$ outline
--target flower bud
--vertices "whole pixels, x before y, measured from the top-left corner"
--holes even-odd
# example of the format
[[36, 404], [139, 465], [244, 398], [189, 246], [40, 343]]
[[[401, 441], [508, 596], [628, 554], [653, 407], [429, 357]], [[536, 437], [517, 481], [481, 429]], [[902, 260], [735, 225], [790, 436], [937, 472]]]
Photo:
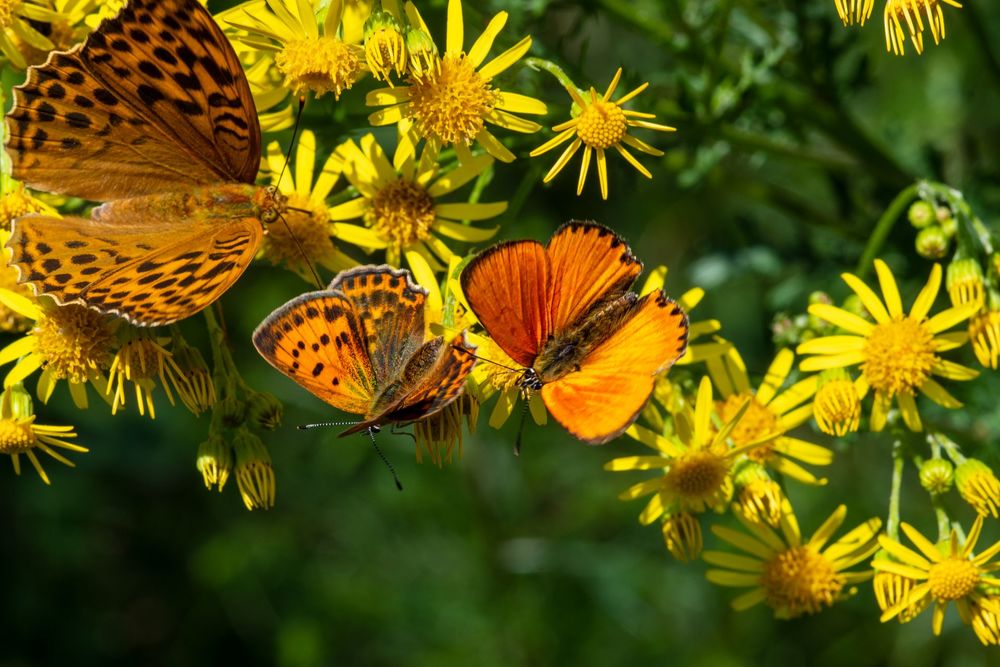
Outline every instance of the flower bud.
[[922, 257], [929, 259], [939, 259], [943, 257], [947, 254], [949, 246], [949, 238], [944, 232], [940, 225], [931, 225], [919, 231], [916, 237], [915, 246], [917, 253]]
[[981, 515], [990, 515], [996, 519], [1000, 510], [1000, 482], [992, 470], [983, 462], [973, 458], [969, 458], [959, 465], [955, 472], [956, 485], [961, 496], [967, 502]]
[[918, 229], [924, 228], [936, 221], [936, 214], [935, 207], [927, 201], [919, 200], [910, 205], [908, 212], [908, 219], [912, 226]]
[[933, 458], [924, 461], [919, 470], [919, 477], [922, 487], [932, 495], [942, 495], [951, 489], [954, 481], [954, 467], [948, 460], [939, 458]]

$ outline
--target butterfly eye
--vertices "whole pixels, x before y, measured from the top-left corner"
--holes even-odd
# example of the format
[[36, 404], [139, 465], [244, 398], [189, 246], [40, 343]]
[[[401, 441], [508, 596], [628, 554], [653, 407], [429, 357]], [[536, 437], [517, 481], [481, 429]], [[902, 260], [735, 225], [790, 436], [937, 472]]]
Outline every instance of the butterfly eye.
[[274, 223], [278, 218], [278, 213], [277, 209], [273, 208], [265, 208], [261, 213], [260, 220], [266, 224]]

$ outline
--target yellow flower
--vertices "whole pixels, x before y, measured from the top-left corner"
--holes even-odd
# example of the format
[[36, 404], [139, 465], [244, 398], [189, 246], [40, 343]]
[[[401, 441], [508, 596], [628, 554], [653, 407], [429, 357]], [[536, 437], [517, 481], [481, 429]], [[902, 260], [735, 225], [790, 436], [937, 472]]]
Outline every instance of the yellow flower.
[[876, 558], [873, 562], [874, 569], [910, 578], [918, 582], [900, 602], [884, 611], [880, 619], [885, 623], [907, 609], [923, 604], [926, 598], [934, 603], [932, 626], [935, 636], [940, 634], [946, 607], [949, 602], [954, 602], [963, 621], [968, 624], [971, 620], [973, 607], [978, 605], [987, 609], [994, 615], [1000, 615], [1000, 605], [983, 588], [1000, 586], [1000, 579], [989, 574], [1000, 568], [1000, 561], [989, 562], [1000, 552], [1000, 540], [976, 556], [973, 552], [982, 530], [983, 518], [981, 514], [976, 519], [967, 537], [962, 541], [953, 529], [948, 539], [939, 546], [931, 542], [913, 527], [904, 522], [900, 527], [920, 552], [909, 549], [896, 540], [884, 535], [879, 537], [880, 546], [894, 559]]
[[233, 470], [242, 499], [248, 510], [273, 508], [275, 500], [275, 475], [269, 453], [262, 440], [244, 428], [240, 428], [234, 437], [233, 446], [235, 453], [235, 466]]
[[[327, 93], [333, 93], [336, 100], [365, 73], [364, 50], [360, 45], [346, 41], [337, 36], [344, 14], [344, 0], [331, 0], [321, 27], [317, 22], [317, 3], [313, 0], [251, 0], [220, 14], [219, 20], [229, 25], [232, 39], [244, 47], [266, 53], [282, 77], [281, 86], [284, 92], [274, 95], [280, 100], [262, 108], [278, 105], [291, 94], [296, 96], [309, 93], [318, 98]], [[258, 83], [266, 83], [267, 79], [254, 76]]]
[[896, 617], [900, 623], [907, 623], [921, 613], [929, 604], [930, 600], [925, 598], [914, 606], [904, 605], [910, 592], [917, 583], [914, 579], [902, 576], [892, 572], [877, 571], [873, 579], [873, 588], [878, 606], [882, 612], [902, 604], [903, 608]]
[[786, 348], [777, 354], [756, 391], [752, 390], [744, 362], [736, 349], [732, 348], [724, 357], [710, 359], [706, 362], [713, 381], [720, 391], [724, 400], [718, 406], [720, 418], [726, 421], [749, 400], [749, 407], [746, 415], [731, 435], [736, 446], [773, 438], [769, 444], [752, 450], [747, 456], [781, 473], [806, 484], [825, 484], [827, 480], [818, 478], [795, 461], [799, 461], [812, 465], [830, 465], [834, 456], [830, 449], [784, 434], [808, 420], [814, 411], [810, 400], [819, 385], [817, 376], [808, 377], [780, 391], [793, 366], [794, 354]]
[[[390, 162], [371, 133], [360, 139], [360, 146], [351, 139], [338, 147], [337, 152], [342, 161], [344, 174], [359, 193], [358, 197], [330, 209], [330, 219], [337, 221], [333, 232], [337, 238], [369, 251], [385, 249], [387, 263], [399, 266], [403, 255], [420, 254], [436, 272], [448, 264], [454, 255], [440, 236], [466, 242], [482, 242], [492, 237], [498, 228], [480, 228], [465, 224], [463, 220], [479, 221], [494, 217], [506, 210], [506, 202], [478, 203], [454, 203], [437, 201], [479, 176], [492, 166], [493, 158], [484, 155], [469, 157], [458, 168], [442, 173], [436, 160], [425, 149], [419, 162], [401, 146], [397, 148], [394, 163]], [[361, 218], [364, 225], [346, 224], [341, 221]]]
[[116, 329], [121, 321], [78, 305], [55, 306], [44, 309], [32, 300], [6, 289], [0, 289], [0, 303], [34, 322], [32, 330], [0, 350], [0, 366], [18, 360], [6, 377], [4, 386], [10, 386], [21, 382], [37, 370], [42, 369], [37, 386], [37, 396], [46, 404], [59, 380], [67, 380], [74, 403], [82, 409], [87, 407], [86, 383], [90, 382], [102, 397], [110, 403], [104, 371], [110, 367], [117, 344]]
[[857, 23], [864, 25], [865, 21], [871, 16], [874, 6], [874, 0], [835, 0], [836, 7], [839, 15], [845, 26]]
[[1000, 311], [992, 308], [976, 315], [969, 320], [968, 329], [968, 334], [975, 355], [980, 364], [985, 368], [997, 369], [1000, 358]]
[[973, 458], [967, 458], [955, 469], [955, 478], [956, 486], [962, 498], [968, 503], [982, 516], [990, 515], [996, 518], [1000, 512], [1000, 481], [989, 467], [981, 461]]
[[[499, 56], [483, 65], [494, 40], [506, 23], [507, 13], [501, 12], [494, 16], [468, 52], [463, 50], [464, 26], [461, 0], [449, 0], [446, 50], [435, 65], [418, 78], [410, 76], [408, 85], [380, 89], [367, 93], [367, 105], [386, 107], [371, 114], [369, 120], [375, 126], [398, 124], [402, 155], [413, 155], [420, 140], [425, 138], [432, 157], [440, 148], [453, 145], [463, 164], [472, 157], [468, 148], [476, 140], [494, 157], [507, 163], [516, 158], [486, 127], [487, 122], [516, 132], [531, 133], [541, 129], [537, 123], [518, 117], [515, 113], [546, 114], [546, 104], [531, 97], [503, 91], [493, 87], [492, 80], [517, 62], [531, 47], [531, 37], [526, 37]], [[410, 23], [430, 34], [412, 3], [407, 3], [406, 10]]]
[[340, 159], [332, 153], [322, 165], [318, 176], [314, 179], [316, 152], [316, 138], [312, 130], [303, 130], [293, 159], [285, 169], [287, 160], [277, 141], [269, 143], [265, 162], [269, 172], [269, 181], [287, 196], [286, 213], [276, 221], [269, 224], [259, 254], [275, 265], [283, 265], [310, 283], [315, 281], [309, 263], [314, 262], [336, 273], [355, 265], [354, 261], [335, 246], [332, 237], [334, 227], [325, 201], [338, 181], [341, 173]]
[[820, 376], [820, 383], [814, 401], [814, 417], [818, 427], [823, 433], [840, 437], [858, 430], [860, 422], [862, 393], [857, 380], [852, 380], [845, 370], [839, 368], [825, 370]]
[[188, 392], [178, 391], [182, 404], [195, 415], [214, 407], [216, 401], [216, 393], [213, 378], [201, 353], [198, 349], [189, 345], [176, 331], [173, 338], [173, 359], [181, 373]]
[[[48, 6], [56, 14], [41, 31], [53, 46], [47, 49], [40, 49], [18, 38], [16, 42], [24, 54], [29, 65], [42, 64], [47, 58], [50, 50], [67, 50], [85, 38], [93, 27], [87, 24], [92, 22], [94, 28], [99, 22], [96, 18], [107, 11], [102, 8], [106, 4], [116, 4], [110, 2], [106, 3], [99, 0], [50, 0]], [[122, 7], [118, 6], [113, 12], [106, 14], [112, 16]]]
[[574, 103], [574, 118], [552, 128], [558, 135], [529, 153], [533, 157], [540, 155], [572, 139], [570, 144], [545, 176], [543, 182], [551, 182], [583, 145], [584, 149], [577, 187], [577, 196], [582, 193], [592, 156], [596, 155], [597, 170], [602, 198], [607, 200], [608, 188], [606, 150], [613, 147], [626, 161], [647, 178], [652, 178], [652, 174], [624, 147], [630, 147], [653, 156], [662, 156], [663, 152], [628, 134], [629, 128], [641, 128], [660, 131], [675, 131], [675, 128], [650, 122], [656, 115], [623, 109], [622, 105], [634, 98], [648, 87], [648, 82], [639, 86], [616, 101], [611, 100], [620, 80], [623, 69], [619, 68], [603, 96], [599, 96], [592, 86], [589, 91], [589, 100], [579, 91], [571, 87], [566, 88]]
[[186, 395], [190, 402], [192, 392], [181, 369], [174, 360], [172, 354], [164, 347], [171, 339], [163, 337], [154, 337], [148, 330], [129, 326], [125, 330], [124, 339], [115, 355], [111, 365], [106, 393], [112, 396], [112, 414], [116, 414], [119, 407], [124, 407], [126, 403], [126, 383], [131, 382], [134, 387], [136, 402], [140, 415], [144, 415], [148, 409], [150, 418], [155, 418], [155, 408], [152, 395], [158, 377], [171, 404], [175, 405], [171, 385], [179, 395]]
[[986, 604], [971, 604], [971, 624], [978, 639], [985, 645], [1000, 645], [1000, 615], [997, 611], [1000, 606], [1000, 596], [990, 596]]
[[[10, 237], [10, 232], [5, 229], [0, 229], [0, 252], [2, 256], [0, 260], [0, 288], [30, 300], [33, 296], [31, 289], [26, 285], [18, 282], [19, 274], [18, 270], [10, 266], [9, 262], [13, 255], [13, 251], [5, 246]], [[27, 331], [31, 325], [30, 319], [0, 301], [0, 331], [21, 333]]]
[[747, 461], [740, 468], [735, 477], [735, 482], [738, 489], [734, 508], [747, 521], [753, 523], [765, 523], [774, 527], [779, 526], [784, 495], [779, 484], [770, 478], [763, 466], [753, 461]]
[[36, 450], [47, 454], [56, 460], [71, 467], [76, 465], [52, 448], [55, 447], [77, 452], [88, 452], [86, 448], [66, 441], [77, 436], [71, 426], [52, 426], [36, 424], [30, 396], [18, 385], [6, 387], [0, 395], [0, 455], [7, 455], [11, 457], [15, 474], [20, 475], [20, 455], [25, 454], [45, 484], [51, 484], [37, 456]]
[[220, 435], [214, 432], [204, 441], [198, 447], [196, 466], [203, 478], [206, 488], [210, 490], [214, 487], [221, 493], [233, 469], [234, 461], [232, 446]]
[[953, 0], [887, 0], [884, 11], [884, 21], [887, 51], [891, 51], [897, 55], [903, 55], [905, 51], [905, 40], [907, 31], [918, 55], [923, 52], [923, 41], [924, 21], [926, 21], [936, 45], [945, 37], [944, 13], [941, 7], [945, 4], [961, 9], [961, 4]]
[[982, 269], [978, 261], [972, 258], [955, 259], [949, 264], [946, 274], [945, 285], [953, 307], [972, 303], [982, 308], [985, 300], [985, 287]]
[[30, 194], [22, 183], [18, 182], [0, 172], [0, 228], [9, 231], [13, 220], [21, 216], [33, 213], [43, 213], [50, 216], [59, 217], [58, 212], [46, 203]]
[[365, 24], [365, 35], [364, 42], [366, 63], [374, 78], [394, 86], [389, 73], [394, 70], [397, 77], [403, 76], [407, 71], [407, 54], [406, 42], [399, 22], [390, 12], [375, 8]]
[[697, 559], [701, 554], [703, 543], [702, 533], [698, 517], [686, 512], [664, 515], [661, 527], [665, 544], [668, 551], [675, 559], [681, 562], [687, 562]]
[[664, 474], [629, 487], [619, 496], [621, 500], [629, 500], [653, 494], [638, 518], [646, 526], [664, 515], [680, 511], [700, 513], [710, 509], [723, 512], [733, 492], [732, 467], [737, 458], [774, 438], [773, 433], [762, 441], [733, 445], [731, 437], [746, 414], [749, 406], [748, 401], [716, 431], [710, 423], [715, 406], [712, 397], [712, 385], [707, 377], [702, 377], [694, 407], [675, 416], [676, 432], [669, 436], [660, 435], [634, 423], [625, 433], [655, 451], [656, 455], [622, 457], [611, 460], [603, 466], [609, 471], [662, 470]]
[[713, 526], [712, 531], [716, 536], [750, 555], [740, 555], [718, 551], [707, 551], [702, 555], [705, 561], [724, 569], [711, 569], [705, 574], [708, 580], [722, 586], [753, 588], [732, 601], [732, 608], [743, 611], [763, 601], [773, 609], [776, 618], [790, 618], [816, 613], [854, 592], [844, 587], [870, 579], [872, 571], [848, 572], [844, 571], [871, 556], [879, 548], [876, 539], [881, 523], [880, 519], [872, 518], [852, 530], [831, 545], [826, 545], [844, 521], [847, 508], [841, 504], [805, 544], [790, 504], [786, 500], [783, 505], [779, 534], [764, 524], [742, 522], [749, 534], [721, 526]]
[[24, 54], [24, 50], [51, 51], [54, 47], [53, 42], [33, 26], [31, 22], [44, 23], [51, 23], [60, 17], [45, 0], [1, 0], [0, 5], [0, 51], [13, 66], [24, 70], [28, 64]]
[[967, 341], [965, 333], [941, 334], [946, 330], [970, 317], [977, 308], [972, 304], [948, 309], [928, 319], [928, 315], [941, 286], [941, 267], [935, 263], [928, 281], [917, 297], [908, 315], [904, 314], [898, 287], [889, 267], [879, 259], [875, 264], [885, 304], [869, 287], [853, 274], [843, 273], [842, 277], [859, 297], [875, 323], [829, 304], [811, 304], [807, 312], [846, 330], [849, 334], [821, 337], [805, 342], [797, 348], [797, 353], [817, 355], [801, 361], [800, 367], [804, 372], [861, 365], [861, 394], [872, 388], [875, 394], [871, 418], [871, 430], [882, 431], [893, 399], [897, 399], [905, 423], [913, 431], [923, 430], [915, 399], [917, 390], [945, 408], [959, 408], [962, 404], [933, 379], [933, 375], [955, 380], [970, 380], [978, 376], [977, 371], [943, 359], [938, 353], [959, 347]]

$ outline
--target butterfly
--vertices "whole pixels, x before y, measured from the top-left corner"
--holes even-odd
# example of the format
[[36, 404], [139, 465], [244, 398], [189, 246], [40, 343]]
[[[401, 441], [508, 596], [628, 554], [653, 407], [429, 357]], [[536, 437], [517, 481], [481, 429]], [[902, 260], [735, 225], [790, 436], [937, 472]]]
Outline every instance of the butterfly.
[[52, 52], [44, 65], [30, 68], [26, 82], [14, 88], [14, 107], [7, 117], [7, 149], [11, 157], [14, 177], [37, 189], [106, 203], [94, 209], [90, 218], [32, 215], [15, 220], [9, 245], [21, 280], [61, 304], [78, 303], [144, 325], [161, 325], [188, 317], [212, 303], [238, 279], [260, 247], [265, 223], [277, 219], [285, 200], [276, 190], [253, 185], [260, 163], [260, 129], [248, 82], [236, 54], [209, 13], [196, 0], [131, 0], [116, 18], [105, 21], [85, 42], [66, 52]]
[[441, 335], [425, 341], [424, 306], [427, 291], [414, 283], [408, 270], [367, 265], [340, 272], [325, 290], [304, 294], [279, 307], [257, 327], [252, 338], [255, 347], [268, 363], [321, 399], [340, 410], [361, 415], [363, 419], [340, 435], [347, 435], [390, 423], [409, 423], [431, 416], [459, 397], [477, 359], [463, 332], [447, 342]]
[[559, 228], [546, 246], [531, 240], [498, 243], [475, 256], [461, 274], [461, 285], [467, 303], [493, 341], [523, 368], [522, 388], [539, 391], [547, 409], [572, 435], [589, 444], [602, 444], [620, 435], [635, 420], [651, 394], [657, 374], [669, 368], [685, 351], [689, 329], [685, 313], [661, 289], [642, 296], [628, 290], [643, 268], [623, 239], [605, 226], [592, 222], [570, 221]]

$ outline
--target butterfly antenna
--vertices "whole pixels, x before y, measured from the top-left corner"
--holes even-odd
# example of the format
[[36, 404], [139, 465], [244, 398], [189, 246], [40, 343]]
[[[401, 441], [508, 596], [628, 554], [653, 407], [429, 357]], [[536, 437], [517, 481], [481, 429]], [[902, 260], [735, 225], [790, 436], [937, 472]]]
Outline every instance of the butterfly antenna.
[[299, 240], [292, 230], [284, 216], [278, 213], [278, 216], [284, 225], [289, 235], [295, 244], [297, 249], [304, 260], [311, 274], [318, 290], [323, 290], [325, 286], [319, 276], [314, 264], [305, 251]]
[[355, 425], [361, 422], [356, 421], [352, 421], [350, 422], [335, 422], [315, 423], [298, 425], [296, 429], [304, 430], [322, 427], [343, 426]]
[[288, 166], [298, 133], [305, 104], [305, 96], [300, 96], [298, 109], [293, 127], [292, 137], [289, 143], [289, 147], [285, 156], [286, 158], [281, 171], [278, 177], [277, 182], [279, 185]]
[[523, 432], [527, 414], [529, 410], [529, 400], [527, 395], [525, 395], [525, 399], [522, 405], [521, 413], [514, 448], [514, 456], [520, 456], [521, 450]]
[[370, 437], [373, 447], [378, 455], [389, 470], [393, 477], [396, 486], [398, 490], [402, 491], [403, 487], [393, 466], [383, 453], [376, 443], [375, 434], [380, 428], [376, 426], [366, 429]]
[[453, 349], [462, 350], [477, 360], [487, 362], [513, 372], [523, 372], [524, 369], [512, 367], [477, 355], [471, 352], [466, 348], [452, 344]]

